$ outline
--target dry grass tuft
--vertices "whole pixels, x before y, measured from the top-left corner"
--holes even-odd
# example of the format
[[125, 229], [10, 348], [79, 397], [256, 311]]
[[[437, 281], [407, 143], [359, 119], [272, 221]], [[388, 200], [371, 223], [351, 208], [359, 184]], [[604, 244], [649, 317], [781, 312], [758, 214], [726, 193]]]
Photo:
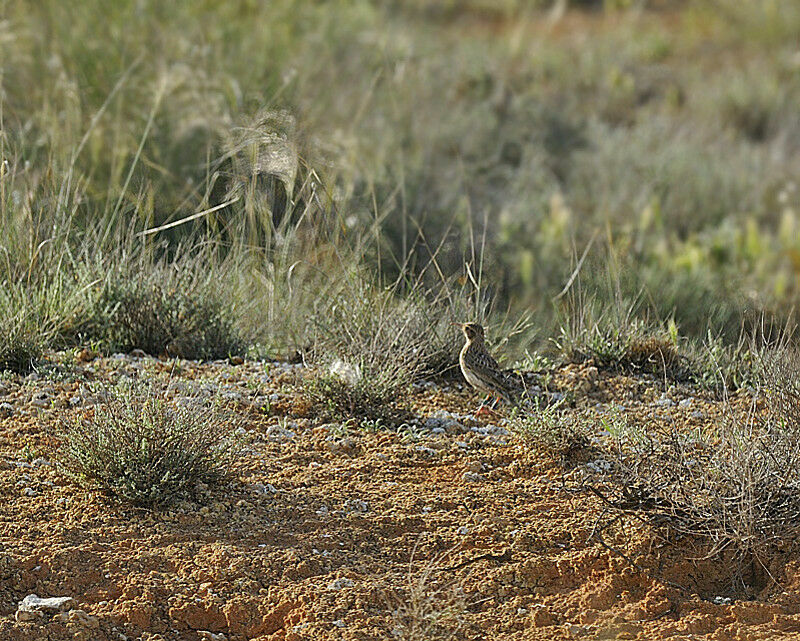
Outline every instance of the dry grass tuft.
[[796, 377], [800, 356], [796, 350], [781, 349], [763, 355], [763, 386], [746, 406], [730, 401], [723, 422], [686, 432], [672, 424], [617, 425], [614, 434], [614, 450], [609, 455], [613, 465], [606, 497], [617, 510], [641, 516], [667, 534], [671, 540], [687, 537], [700, 543], [706, 556], [724, 560], [729, 567], [734, 591], [752, 594], [752, 566], [757, 565], [765, 570], [777, 553], [795, 548], [800, 531], [800, 389]]
[[418, 572], [414, 574], [410, 564], [405, 587], [388, 595], [387, 599], [391, 608], [394, 625], [392, 632], [393, 637], [402, 641], [449, 641], [458, 638], [465, 625], [464, 616], [467, 609], [467, 601], [462, 585], [465, 580], [451, 579], [441, 580], [439, 566], [443, 564], [449, 555], [448, 551], [433, 558]]

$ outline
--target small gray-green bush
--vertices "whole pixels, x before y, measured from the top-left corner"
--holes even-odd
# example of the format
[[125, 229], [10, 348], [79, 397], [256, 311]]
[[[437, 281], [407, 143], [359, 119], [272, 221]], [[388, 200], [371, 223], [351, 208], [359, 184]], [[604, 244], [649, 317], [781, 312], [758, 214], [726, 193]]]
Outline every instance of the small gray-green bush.
[[59, 335], [63, 327], [69, 323], [69, 319], [74, 313], [74, 296], [70, 296], [59, 283], [47, 282], [44, 278], [42, 282], [30, 284], [16, 282], [0, 281], [0, 371], [7, 370], [18, 372], [25, 372], [31, 369], [41, 357], [46, 348], [51, 347], [60, 342]]
[[99, 387], [95, 390], [102, 399], [91, 414], [85, 414], [64, 425], [63, 442], [60, 452], [61, 466], [68, 475], [82, 484], [98, 488], [112, 496], [146, 507], [158, 507], [195, 495], [199, 483], [210, 485], [219, 483], [231, 475], [240, 451], [240, 440], [231, 417], [218, 406], [211, 405], [193, 397], [171, 400], [153, 388], [139, 383], [106, 388]]
[[0, 320], [0, 370], [10, 370], [16, 372], [25, 372], [29, 370], [42, 353], [43, 343], [41, 335], [24, 319], [18, 318], [4, 318]]

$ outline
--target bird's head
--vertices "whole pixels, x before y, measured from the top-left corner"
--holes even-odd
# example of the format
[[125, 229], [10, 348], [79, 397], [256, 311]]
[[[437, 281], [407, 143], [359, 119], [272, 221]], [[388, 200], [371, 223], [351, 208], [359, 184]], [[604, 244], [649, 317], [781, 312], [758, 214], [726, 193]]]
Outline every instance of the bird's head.
[[483, 341], [484, 337], [484, 329], [479, 323], [456, 323], [461, 329], [468, 341]]

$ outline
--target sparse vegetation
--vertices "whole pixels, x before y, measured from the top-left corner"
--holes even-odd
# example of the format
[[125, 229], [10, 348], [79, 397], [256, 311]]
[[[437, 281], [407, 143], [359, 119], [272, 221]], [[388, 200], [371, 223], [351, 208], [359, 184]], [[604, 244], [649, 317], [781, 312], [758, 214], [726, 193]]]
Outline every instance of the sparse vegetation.
[[[708, 333], [735, 344], [744, 317], [764, 312], [781, 320], [796, 303], [797, 129], [790, 106], [797, 89], [791, 33], [799, 14], [784, 0], [775, 11], [757, 3], [678, 6], [672, 31], [663, 32], [659, 13], [606, 3], [608, 22], [597, 12], [598, 34], [577, 44], [544, 28], [555, 15], [516, 1], [490, 12], [499, 23], [492, 33], [456, 26], [486, 14], [486, 4], [466, 0], [414, 29], [424, 8], [376, 3], [310, 5], [299, 12], [288, 0], [234, 10], [123, 4], [103, 13], [108, 29], [96, 30], [96, 3], [84, 3], [65, 18], [63, 5], [49, 0], [32, 11], [10, 4], [1, 53], [12, 71], [4, 79], [0, 216], [5, 230], [0, 280], [42, 289], [56, 268], [72, 275], [49, 319], [56, 331], [42, 334], [31, 351], [104, 336], [118, 345], [145, 342], [131, 327], [156, 311], [135, 303], [129, 314], [106, 315], [91, 328], [83, 322], [100, 294], [101, 308], [114, 309], [116, 298], [164, 299], [146, 273], [116, 282], [105, 274], [124, 273], [119, 263], [149, 247], [154, 259], [142, 268], [160, 279], [163, 260], [211, 243], [236, 259], [206, 265], [219, 291], [204, 290], [189, 317], [218, 316], [204, 306], [237, 311], [232, 327], [249, 344], [287, 354], [314, 341], [313, 302], [334, 293], [327, 283], [356, 279], [369, 288], [400, 279], [417, 304], [460, 279], [473, 288], [472, 301], [532, 322], [506, 346], [516, 358], [556, 337], [552, 300], [571, 273], [570, 258], [602, 230], [581, 270], [586, 289], [599, 303], [586, 323], [601, 330], [593, 339], [598, 352], [613, 361], [628, 340], [603, 331], [605, 305], [640, 301], [626, 330], [673, 321], [681, 335], [702, 341]], [[185, 351], [203, 357], [228, 351], [222, 336], [189, 338], [205, 321], [173, 328], [163, 309], [150, 351], [161, 351], [180, 332]], [[723, 56], [685, 56], [708, 28], [722, 45], [747, 50], [748, 65], [735, 64]], [[319, 78], [335, 77], [351, 89], [345, 94], [324, 92]], [[644, 360], [664, 360], [670, 350], [658, 349]], [[114, 47], [98, 33], [122, 33]], [[135, 236], [134, 232], [171, 224], [153, 235]], [[230, 334], [227, 318], [219, 317], [219, 332]], [[31, 360], [21, 351], [6, 366]], [[608, 288], [608, 264], [618, 287]], [[267, 64], [242, 64], [259, 55]]]
[[[67, 2], [6, 0], [0, 33], [0, 371], [46, 376], [38, 363], [53, 350], [88, 346], [101, 353], [141, 349], [152, 355], [207, 360], [245, 354], [305, 361], [303, 416], [289, 418], [283, 387], [259, 399], [264, 442], [277, 450], [307, 429], [289, 424], [323, 417], [340, 422], [326, 437], [360, 424], [362, 435], [404, 422], [404, 394], [421, 379], [455, 374], [460, 339], [451, 321], [480, 320], [506, 363], [596, 364], [599, 375], [658, 382], [663, 398], [642, 400], [653, 422], [545, 403], [510, 417], [510, 428], [530, 448], [572, 470], [584, 454], [603, 457], [601, 494], [618, 514], [634, 514], [667, 539], [690, 540], [731, 565], [739, 593], [754, 589], [747, 567], [765, 567], [800, 536], [800, 395], [793, 375], [800, 363], [790, 340], [756, 347], [766, 327], [785, 327], [800, 302], [800, 56], [800, 5], [795, 0], [688, 2], [461, 0], [177, 3], [137, 0]], [[164, 507], [228, 476], [239, 448], [227, 413], [198, 399], [180, 405], [159, 390], [136, 384], [100, 389], [96, 407], [71, 409], [74, 390], [36, 399], [14, 379], [12, 403], [0, 403], [0, 420], [15, 421], [22, 405], [83, 413], [64, 427], [61, 467], [73, 480], [139, 506]], [[463, 610], [460, 592], [442, 606], [436, 602], [451, 583], [410, 584], [393, 614], [399, 638], [456, 638]], [[458, 415], [430, 428], [420, 419], [403, 427], [409, 461], [464, 460], [484, 426]], [[728, 400], [725, 420], [678, 424], [652, 417], [672, 403], [667, 392], [681, 385]], [[507, 460], [499, 455], [452, 472], [467, 485], [502, 480]], [[329, 571], [337, 556], [320, 545], [300, 553], [305, 579]], [[523, 585], [529, 597], [547, 573], [516, 567], [502, 589]], [[439, 506], [417, 505], [405, 524], [387, 526], [399, 540]], [[311, 624], [311, 618], [245, 604], [241, 610]], [[614, 392], [580, 380], [569, 401]], [[23, 479], [25, 500], [41, 498], [50, 486]], [[281, 492], [256, 483], [247, 501]], [[562, 624], [543, 607], [535, 612], [543, 626]], [[81, 383], [93, 376], [92, 353], [81, 366]], [[280, 633], [262, 621], [252, 636]], [[459, 429], [465, 434], [456, 446], [444, 442]], [[320, 524], [329, 512], [314, 504]], [[436, 449], [421, 442], [436, 433]]]
[[534, 450], [552, 458], [560, 464], [569, 466], [574, 462], [575, 456], [588, 448], [590, 444], [589, 436], [592, 432], [592, 426], [584, 417], [577, 414], [564, 412], [563, 402], [558, 402], [547, 405], [537, 402], [533, 408], [516, 408], [509, 422], [510, 429], [515, 435]]
[[101, 400], [91, 414], [79, 417], [64, 427], [60, 461], [67, 474], [90, 487], [96, 487], [112, 496], [146, 507], [160, 507], [181, 499], [198, 495], [199, 484], [214, 485], [229, 477], [233, 470], [241, 445], [232, 417], [218, 406], [197, 398], [186, 398], [179, 401], [171, 401], [161, 392], [141, 383], [122, 382], [113, 387], [98, 387], [95, 391]]
[[15, 372], [27, 372], [41, 355], [46, 343], [42, 335], [25, 316], [24, 312], [15, 316], [3, 318], [0, 330], [0, 370], [9, 370]]
[[[315, 342], [312, 349], [313, 360], [322, 371], [308, 382], [307, 391], [331, 416], [353, 416], [369, 418], [386, 417], [397, 410], [391, 406], [401, 392], [422, 375], [435, 357], [437, 327], [442, 321], [429, 318], [430, 308], [423, 302], [398, 297], [395, 290], [369, 287], [360, 279], [320, 305], [313, 318]], [[447, 334], [452, 342], [453, 332]]]
[[208, 256], [201, 255], [172, 262], [159, 261], [154, 264], [144, 261], [122, 265], [106, 278], [96, 302], [96, 315], [88, 329], [108, 350], [128, 352], [137, 348], [153, 355], [165, 354], [191, 359], [212, 360], [240, 353], [246, 348], [235, 327], [236, 310], [231, 308], [232, 301], [222, 293], [226, 284], [217, 281], [225, 272], [203, 269], [209, 263]]
[[389, 595], [389, 604], [391, 608], [394, 625], [391, 635], [402, 641], [448, 641], [458, 638], [464, 627], [464, 614], [467, 608], [467, 599], [460, 581], [443, 580], [437, 576], [439, 570], [437, 566], [446, 562], [449, 554], [439, 554], [429, 561], [420, 571], [415, 573], [409, 568], [406, 584], [401, 591], [396, 591]]
[[763, 586], [765, 571], [776, 554], [792, 549], [800, 529], [800, 504], [797, 498], [800, 487], [800, 401], [795, 374], [799, 358], [795, 351], [767, 351], [763, 356], [763, 389], [749, 404], [728, 402], [726, 416], [721, 422], [690, 430], [654, 420], [647, 425], [616, 421], [610, 433], [614, 447], [607, 455], [611, 463], [609, 475], [613, 489], [605, 498], [621, 512], [639, 515], [666, 533], [669, 541], [688, 536], [700, 548], [697, 554], [724, 560], [732, 583], [730, 588], [734, 594], [749, 594]]

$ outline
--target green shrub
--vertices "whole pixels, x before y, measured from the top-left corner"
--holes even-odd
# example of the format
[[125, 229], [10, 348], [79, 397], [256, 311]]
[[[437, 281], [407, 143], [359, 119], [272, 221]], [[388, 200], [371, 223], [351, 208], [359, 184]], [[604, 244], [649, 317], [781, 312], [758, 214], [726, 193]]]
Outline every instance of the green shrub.
[[224, 297], [223, 271], [211, 267], [206, 275], [189, 260], [172, 264], [160, 263], [144, 264], [134, 273], [122, 268], [107, 280], [96, 303], [96, 314], [88, 333], [100, 341], [110, 350], [126, 352], [137, 348], [153, 355], [167, 354], [184, 358], [207, 360], [223, 358], [239, 353], [244, 349], [244, 345], [234, 325], [234, 316]]
[[232, 474], [240, 449], [238, 437], [229, 415], [218, 406], [209, 405], [194, 397], [168, 401], [165, 395], [140, 383], [128, 383], [109, 388], [98, 387], [93, 391], [102, 399], [91, 414], [86, 414], [64, 425], [63, 442], [60, 452], [60, 464], [69, 476], [83, 484], [98, 488], [115, 497], [146, 507], [159, 507], [196, 494], [199, 483], [218, 484]]
[[612, 303], [599, 303], [592, 299], [583, 297], [579, 291], [570, 297], [564, 311], [557, 345], [563, 356], [576, 362], [592, 359], [600, 367], [630, 369], [648, 372], [667, 373], [672, 376], [681, 377], [686, 375], [686, 358], [678, 351], [678, 328], [672, 321], [663, 326], [637, 317], [635, 304], [626, 306], [618, 300]]
[[29, 371], [42, 353], [43, 349], [41, 338], [36, 331], [19, 319], [6, 319], [0, 323], [0, 371], [7, 370], [23, 373]]
[[306, 386], [306, 392], [311, 400], [317, 405], [318, 412], [326, 418], [338, 420], [354, 417], [370, 420], [390, 421], [399, 412], [393, 407], [399, 393], [398, 387], [389, 380], [368, 380], [358, 374], [342, 375], [340, 370], [344, 368], [353, 369], [340, 362], [333, 364], [332, 371], [320, 373], [310, 379]]
[[0, 282], [0, 370], [9, 370], [17, 372], [28, 372], [42, 355], [45, 349], [55, 347], [60, 341], [60, 331], [68, 322], [73, 313], [69, 310], [70, 302], [60, 287], [48, 282], [42, 282], [29, 285], [21, 283]]

